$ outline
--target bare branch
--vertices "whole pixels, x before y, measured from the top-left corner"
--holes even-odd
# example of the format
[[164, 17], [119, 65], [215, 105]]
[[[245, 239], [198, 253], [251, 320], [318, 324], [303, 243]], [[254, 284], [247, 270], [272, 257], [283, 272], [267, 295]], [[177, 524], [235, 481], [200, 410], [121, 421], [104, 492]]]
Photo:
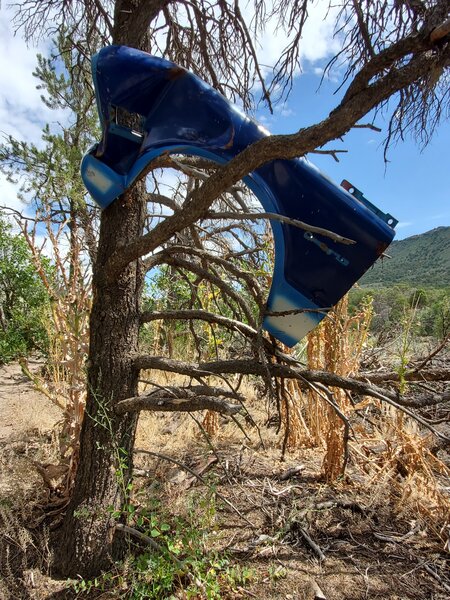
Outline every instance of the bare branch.
[[[115, 529], [123, 532], [133, 536], [148, 544], [155, 551], [161, 554], [165, 552], [164, 548], [158, 544], [150, 537], [136, 529], [124, 524], [120, 523], [116, 523], [114, 526]], [[176, 565], [184, 569], [184, 564], [171, 554], [169, 555], [176, 561]]]
[[356, 124], [351, 127], [355, 129], [358, 128], [366, 128], [374, 131], [379, 133], [383, 130], [382, 129], [370, 123], [365, 123], [367, 124]]
[[[143, 369], [159, 369], [164, 371], [175, 372], [193, 377], [202, 377], [213, 374], [236, 373], [265, 376], [267, 372], [273, 377], [292, 379], [299, 381], [300, 387], [307, 389], [310, 383], [320, 383], [328, 386], [340, 388], [355, 392], [361, 395], [370, 396], [383, 401], [395, 407], [420, 423], [438, 437], [442, 439], [449, 439], [432, 427], [427, 420], [409, 410], [407, 401], [405, 402], [396, 391], [385, 390], [373, 384], [366, 383], [354, 378], [344, 377], [330, 372], [305, 370], [291, 366], [269, 363], [263, 364], [254, 360], [240, 360], [218, 361], [203, 363], [197, 365], [160, 357], [138, 355], [131, 357], [136, 368]], [[423, 381], [426, 375], [422, 371]], [[412, 377], [419, 375], [411, 373]]]
[[335, 149], [334, 150], [330, 149], [331, 150], [315, 150], [311, 152], [311, 154], [328, 155], [332, 156], [333, 159], [337, 162], [339, 162], [338, 154], [341, 153], [345, 153], [349, 152], [347, 150], [343, 150]]
[[414, 368], [414, 371], [417, 372], [421, 371], [439, 352], [445, 348], [450, 341], [450, 332], [444, 338], [440, 344], [433, 350], [429, 353], [427, 357], [420, 361], [419, 365]]
[[422, 370], [416, 369], [409, 371], [407, 371], [400, 376], [398, 372], [394, 371], [388, 372], [360, 373], [357, 377], [358, 380], [365, 380], [377, 384], [389, 382], [398, 382], [402, 380], [410, 382], [443, 381], [450, 381], [450, 369], [443, 368], [441, 369], [434, 369]]
[[144, 261], [144, 265], [147, 269], [155, 267], [156, 263], [160, 264], [164, 263], [164, 258], [167, 254], [171, 255], [176, 254], [197, 256], [208, 264], [216, 264], [228, 271], [235, 277], [244, 281], [260, 307], [263, 305], [263, 296], [258, 283], [250, 272], [247, 272], [239, 268], [231, 262], [231, 254], [224, 258], [210, 252], [201, 248], [197, 248], [192, 246], [177, 245], [167, 247], [164, 251], [157, 254]]
[[218, 398], [198, 395], [185, 398], [176, 398], [164, 396], [164, 393], [159, 390], [148, 395], [142, 395], [126, 399], [119, 402], [115, 407], [116, 414], [124, 414], [128, 412], [150, 411], [167, 412], [188, 412], [208, 410], [227, 415], [234, 415], [242, 411], [242, 406], [234, 404]]
[[440, 394], [438, 393], [421, 397], [416, 397], [414, 396], [410, 398], [406, 397], [401, 399], [401, 404], [408, 407], [415, 408], [423, 408], [449, 402], [450, 400], [450, 389]]
[[212, 313], [202, 309], [182, 309], [178, 310], [154, 311], [147, 311], [141, 314], [141, 322], [150, 322], [156, 320], [202, 320], [211, 323], [215, 323], [228, 329], [237, 331], [250, 338], [254, 338], [258, 335], [258, 331], [252, 327], [241, 322], [225, 317], [221, 315]]
[[228, 284], [224, 279], [217, 276], [213, 273], [211, 269], [207, 269], [203, 268], [199, 265], [181, 258], [168, 255], [164, 261], [166, 264], [186, 270], [196, 274], [203, 279], [209, 281], [223, 291], [227, 296], [235, 301], [237, 306], [239, 306], [244, 314], [249, 324], [254, 328], [256, 328], [256, 324], [251, 310], [248, 304], [243, 297]]
[[[331, 239], [334, 241], [347, 245], [355, 244], [355, 241], [325, 229], [307, 224], [299, 220], [290, 218], [277, 213], [263, 212], [232, 213], [230, 212], [211, 212], [206, 213], [205, 218], [225, 219], [236, 220], [253, 220], [266, 219], [278, 221], [301, 229], [309, 232], [318, 234]], [[330, 153], [335, 151], [328, 151], [325, 153]], [[315, 151], [318, 153], [321, 151]]]

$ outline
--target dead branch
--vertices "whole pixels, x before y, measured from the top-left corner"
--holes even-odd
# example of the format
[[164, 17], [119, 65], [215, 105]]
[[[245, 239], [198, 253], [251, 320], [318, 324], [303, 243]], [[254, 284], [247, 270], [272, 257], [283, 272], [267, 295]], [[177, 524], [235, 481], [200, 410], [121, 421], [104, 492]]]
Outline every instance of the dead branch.
[[[150, 537], [134, 528], [133, 528], [121, 523], [116, 523], [114, 527], [117, 531], [122, 531], [137, 538], [146, 543], [151, 547], [158, 553], [163, 554], [165, 550], [163, 547], [158, 544]], [[184, 568], [184, 565], [175, 557], [171, 555], [172, 559], [175, 559], [177, 565]]]
[[440, 439], [448, 441], [450, 438], [443, 434], [432, 426], [428, 420], [413, 412], [407, 408], [404, 403], [400, 404], [397, 399], [397, 401], [395, 401], [386, 396], [384, 393], [372, 392], [372, 396], [394, 407], [404, 413], [427, 429]]
[[333, 149], [335, 150], [329, 149], [331, 150], [315, 150], [311, 152], [311, 154], [326, 155], [330, 155], [337, 162], [339, 162], [338, 154], [342, 153], [346, 153], [349, 151], [347, 150], [343, 150]]
[[370, 123], [365, 123], [367, 124], [356, 124], [352, 127], [355, 128], [366, 128], [374, 131], [379, 133], [383, 130], [382, 129]]
[[438, 431], [425, 419], [411, 411], [405, 401], [397, 391], [385, 390], [373, 384], [366, 383], [357, 379], [340, 376], [330, 372], [305, 370], [291, 366], [279, 364], [263, 363], [253, 360], [229, 360], [192, 364], [163, 357], [157, 357], [146, 355], [132, 355], [131, 357], [136, 368], [143, 369], [157, 369], [187, 375], [191, 377], [202, 377], [214, 374], [218, 375], [226, 373], [266, 376], [299, 380], [301, 388], [305, 389], [312, 383], [319, 383], [333, 387], [338, 387], [383, 401], [393, 406], [421, 424], [439, 438], [447, 440], [447, 436]]
[[[138, 448], [134, 449], [134, 453], [147, 454], [145, 455], [153, 456], [157, 458], [171, 462], [175, 464], [184, 470], [188, 472], [200, 481], [204, 485], [210, 489], [212, 488], [204, 478], [189, 467], [183, 463], [173, 458], [163, 454]], [[224, 496], [217, 491], [217, 489], [214, 489], [214, 493], [226, 504], [254, 529], [256, 528], [254, 524], [244, 515]]]
[[222, 291], [225, 297], [233, 299], [243, 312], [248, 322], [252, 327], [256, 328], [256, 323], [250, 307], [245, 299], [230, 285], [222, 278], [214, 274], [211, 269], [206, 269], [197, 264], [179, 257], [169, 255], [165, 258], [164, 262], [168, 265], [182, 269], [196, 274], [202, 279], [209, 281]]
[[[175, 254], [196, 256], [203, 261], [208, 264], [212, 263], [222, 267], [236, 277], [243, 280], [252, 294], [255, 298], [259, 306], [262, 306], [263, 302], [262, 298], [263, 296], [259, 285], [252, 273], [236, 266], [229, 258], [238, 257], [242, 253], [231, 254], [223, 257], [201, 248], [177, 244], [169, 247], [150, 258], [143, 263], [147, 269], [155, 266], [156, 262], [160, 263], [164, 261], [166, 254], [170, 255]], [[257, 249], [244, 250], [244, 253], [257, 251]]]
[[286, 481], [289, 479], [298, 475], [305, 469], [305, 465], [300, 464], [294, 467], [292, 467], [288, 469], [278, 476], [278, 480], [281, 481]]
[[382, 534], [375, 532], [372, 534], [378, 539], [390, 543], [401, 543], [410, 538], [416, 534], [420, 531], [420, 527], [421, 526], [417, 525], [410, 530], [410, 531], [405, 534], [401, 535], [392, 535]]
[[314, 600], [327, 600], [327, 598], [324, 593], [319, 586], [316, 581], [312, 580], [312, 584], [311, 582], [313, 592], [314, 594]]
[[424, 564], [423, 567], [431, 576], [443, 586], [446, 591], [450, 593], [450, 585], [444, 581], [442, 577], [431, 568], [428, 564]]
[[444, 338], [438, 346], [431, 351], [419, 364], [418, 366], [414, 368], [414, 372], [418, 372], [422, 370], [438, 353], [446, 347], [450, 340], [450, 332]]
[[[354, 378], [341, 376], [331, 372], [302, 369], [298, 366], [291, 366], [280, 364], [264, 364], [254, 360], [242, 359], [217, 361], [194, 364], [159, 356], [141, 355], [133, 354], [132, 358], [135, 366], [140, 369], [154, 369], [171, 372], [177, 372], [184, 375], [201, 377], [214, 374], [229, 373], [248, 375], [265, 375], [267, 367], [272, 377], [292, 379], [298, 379], [303, 390], [307, 388], [307, 382], [318, 382], [331, 387], [338, 387], [352, 391], [360, 395], [373, 396], [380, 393], [400, 404], [404, 402], [404, 398], [399, 397], [398, 391], [387, 390], [377, 386], [378, 382], [383, 383], [387, 381], [398, 381], [398, 373], [389, 374], [392, 378], [379, 377], [380, 374], [373, 374], [373, 380], [370, 373], [355, 376]], [[449, 373], [441, 370], [428, 370], [421, 373], [421, 377], [417, 377], [417, 374], [411, 373], [411, 381], [443, 381], [450, 380]]]
[[255, 338], [258, 334], [257, 330], [244, 323], [216, 314], [207, 311], [202, 309], [179, 309], [181, 310], [147, 311], [141, 314], [141, 323], [151, 322], [157, 320], [202, 320], [211, 323], [215, 323], [227, 329], [237, 331], [250, 338]]
[[443, 403], [450, 402], [450, 391], [448, 390], [440, 394], [435, 394], [418, 397], [403, 397], [401, 400], [402, 405], [407, 407], [416, 408], [424, 408], [437, 405]]
[[320, 314], [329, 315], [329, 312], [332, 311], [333, 307], [322, 307], [324, 308], [310, 309], [306, 308], [286, 310], [284, 311], [270, 311], [266, 310], [264, 313], [265, 316], [278, 316], [276, 317], [285, 316], [298, 314], [309, 313], [316, 313]]
[[318, 234], [331, 239], [334, 241], [347, 245], [355, 244], [355, 241], [323, 228], [310, 225], [299, 220], [293, 219], [280, 214], [268, 212], [244, 212], [240, 213], [226, 212], [214, 212], [210, 211], [206, 213], [204, 218], [239, 220], [253, 220], [266, 219], [278, 221], [301, 229], [309, 232]]
[[402, 380], [410, 382], [436, 382], [441, 381], [443, 382], [450, 381], [450, 369], [443, 368], [441, 369], [435, 369], [421, 370], [420, 372], [418, 368], [410, 371], [406, 371], [402, 376], [397, 371], [373, 373], [361, 373], [355, 377], [355, 379], [369, 381], [367, 382], [378, 384], [392, 382], [399, 382]]
[[207, 180], [209, 178], [209, 174], [203, 172], [196, 168], [182, 163], [174, 158], [171, 158], [172, 162], [180, 171], [189, 176], [194, 177], [203, 181]]
[[[192, 389], [188, 388], [180, 388], [160, 389], [154, 390], [148, 394], [136, 396], [120, 401], [115, 407], [116, 414], [123, 414], [129, 412], [138, 412], [142, 410], [150, 411], [173, 412], [188, 412], [205, 410], [209, 410], [227, 415], [234, 415], [238, 413], [242, 410], [242, 406], [228, 402], [222, 398], [214, 397], [214, 393], [230, 397], [230, 392], [206, 386], [194, 386]], [[211, 395], [202, 395], [199, 389], [195, 388], [201, 388], [201, 391], [209, 393]]]
[[320, 561], [326, 561], [326, 556], [318, 545], [309, 535], [306, 531], [297, 521], [293, 521], [290, 525], [289, 529], [292, 534], [298, 533], [310, 548]]
[[334, 500], [319, 502], [313, 506], [313, 510], [326, 510], [334, 508], [339, 507], [350, 510], [353, 512], [361, 514], [366, 514], [367, 510], [366, 508], [353, 501], [342, 500], [338, 499], [332, 499]]

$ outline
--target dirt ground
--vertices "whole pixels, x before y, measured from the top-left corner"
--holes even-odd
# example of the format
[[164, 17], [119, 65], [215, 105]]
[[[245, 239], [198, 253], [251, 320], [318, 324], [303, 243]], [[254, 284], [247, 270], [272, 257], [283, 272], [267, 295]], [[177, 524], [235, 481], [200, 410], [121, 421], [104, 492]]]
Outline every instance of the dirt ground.
[[[160, 453], [163, 458], [137, 452], [136, 496], [154, 495], [175, 514], [183, 514], [208, 488], [189, 471], [163, 457], [171, 457], [214, 484], [215, 488], [228, 502], [216, 497], [216, 510], [211, 527], [211, 545], [226, 552], [231, 561], [246, 568], [251, 575], [247, 584], [225, 594], [224, 598], [244, 598], [302, 600], [357, 600], [361, 599], [412, 600], [445, 600], [450, 598], [449, 555], [432, 521], [414, 510], [414, 505], [404, 500], [387, 478], [379, 478], [375, 486], [373, 479], [358, 466], [350, 464], [345, 478], [332, 486], [321, 481], [322, 450], [303, 449], [287, 455], [281, 462], [279, 439], [260, 413], [260, 435], [252, 431], [247, 440], [232, 423], [223, 418], [212, 451], [188, 415], [154, 415], [141, 418], [136, 448]], [[62, 414], [48, 399], [34, 390], [17, 365], [0, 366], [0, 600], [82, 598], [67, 590], [67, 583], [50, 578], [51, 553], [48, 548], [48, 520], [38, 528], [39, 504], [45, 504], [46, 490], [36, 465], [46, 465], [56, 460], [56, 433]], [[117, 598], [122, 596], [101, 592], [89, 598]]]

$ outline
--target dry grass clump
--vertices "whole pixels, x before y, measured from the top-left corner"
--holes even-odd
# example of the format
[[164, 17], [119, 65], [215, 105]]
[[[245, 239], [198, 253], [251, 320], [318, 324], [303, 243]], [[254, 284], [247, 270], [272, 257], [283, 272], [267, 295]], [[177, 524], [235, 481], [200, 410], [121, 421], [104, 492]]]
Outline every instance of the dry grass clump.
[[397, 508], [399, 515], [408, 516], [412, 515], [417, 519], [422, 519], [424, 524], [430, 531], [435, 538], [440, 538], [443, 542], [445, 547], [449, 550], [450, 528], [450, 468], [429, 450], [429, 439], [420, 435], [406, 424], [392, 432], [385, 439], [381, 447], [376, 448], [376, 461], [366, 463], [372, 467], [366, 468], [369, 472], [374, 472], [367, 485], [372, 489], [388, 489], [390, 498]]
[[21, 598], [38, 598], [38, 595], [30, 595], [30, 587], [34, 587], [34, 569], [39, 575], [48, 573], [51, 561], [51, 554], [49, 540], [49, 531], [44, 527], [32, 532], [27, 526], [29, 522], [30, 506], [24, 497], [19, 500], [16, 496], [14, 505], [8, 501], [0, 499], [0, 600], [17, 600]]

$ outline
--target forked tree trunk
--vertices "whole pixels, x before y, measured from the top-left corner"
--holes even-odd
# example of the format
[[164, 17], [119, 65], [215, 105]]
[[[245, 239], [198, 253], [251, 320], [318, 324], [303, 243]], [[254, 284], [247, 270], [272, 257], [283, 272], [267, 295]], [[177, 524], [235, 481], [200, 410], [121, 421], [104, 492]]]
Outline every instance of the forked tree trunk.
[[91, 577], [110, 564], [112, 556], [117, 556], [120, 544], [114, 543], [114, 521], [110, 512], [121, 510], [126, 499], [126, 488], [132, 468], [132, 455], [137, 419], [135, 415], [115, 416], [114, 405], [120, 400], [137, 394], [138, 373], [132, 366], [128, 357], [130, 352], [137, 350], [139, 327], [139, 301], [143, 283], [143, 271], [139, 261], [130, 264], [114, 282], [105, 283], [103, 268], [109, 256], [119, 247], [142, 233], [145, 205], [143, 183], [139, 183], [133, 190], [113, 203], [102, 215], [98, 253], [93, 282], [94, 295], [90, 324], [90, 347], [88, 367], [88, 392], [86, 412], [81, 434], [79, 465], [72, 498], [58, 540], [58, 547], [55, 553], [55, 569], [65, 576]]

